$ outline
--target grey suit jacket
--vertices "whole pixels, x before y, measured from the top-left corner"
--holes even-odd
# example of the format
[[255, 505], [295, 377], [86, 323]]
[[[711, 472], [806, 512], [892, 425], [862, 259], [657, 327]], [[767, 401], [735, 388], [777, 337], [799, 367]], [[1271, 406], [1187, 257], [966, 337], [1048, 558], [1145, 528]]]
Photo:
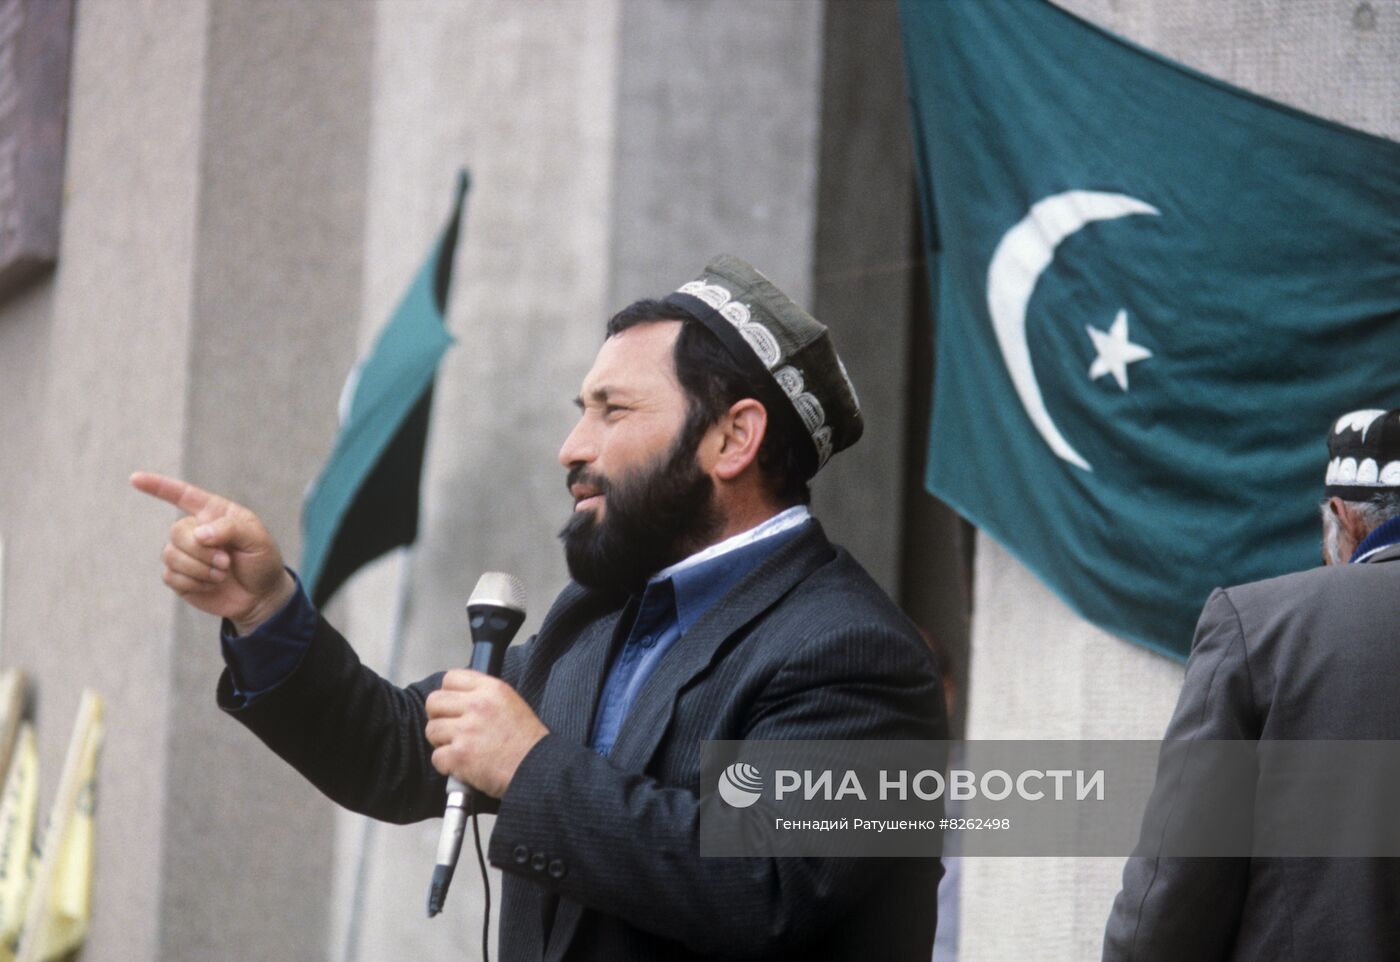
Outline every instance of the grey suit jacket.
[[[502, 959], [929, 959], [936, 922], [936, 887], [942, 870], [935, 859], [701, 858], [698, 843], [699, 808], [717, 786], [700, 784], [701, 741], [715, 739], [935, 739], [947, 737], [941, 687], [929, 652], [914, 628], [849, 555], [830, 544], [815, 521], [737, 585], [669, 651], [639, 694], [608, 759], [588, 749], [589, 730], [610, 657], [621, 641], [619, 607], [573, 584], [558, 597], [534, 638], [509, 652], [504, 675], [551, 730], [524, 759], [500, 805], [489, 848], [491, 861], [505, 872], [500, 950]], [[400, 690], [363, 667], [341, 637], [323, 621], [303, 662], [285, 684], [232, 713], [336, 802], [379, 818], [406, 822], [442, 814], [444, 780], [431, 768], [422, 703], [441, 675]], [[227, 671], [219, 684], [221, 705], [234, 708]]]
[[[1361, 564], [1319, 568], [1212, 593], [1200, 618], [1180, 697], [1166, 739], [1308, 739], [1335, 740], [1400, 739], [1400, 545]], [[1400, 859], [1258, 858], [1130, 858], [1107, 925], [1103, 959], [1117, 962], [1160, 960], [1400, 960]]]

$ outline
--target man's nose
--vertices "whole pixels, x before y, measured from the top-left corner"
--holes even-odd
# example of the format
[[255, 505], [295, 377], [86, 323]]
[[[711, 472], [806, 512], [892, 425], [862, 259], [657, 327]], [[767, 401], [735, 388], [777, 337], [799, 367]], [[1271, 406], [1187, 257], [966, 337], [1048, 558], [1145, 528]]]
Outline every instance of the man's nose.
[[592, 431], [588, 424], [588, 419], [585, 415], [580, 418], [563, 443], [558, 455], [559, 463], [567, 469], [577, 464], [588, 463], [596, 458], [596, 445]]

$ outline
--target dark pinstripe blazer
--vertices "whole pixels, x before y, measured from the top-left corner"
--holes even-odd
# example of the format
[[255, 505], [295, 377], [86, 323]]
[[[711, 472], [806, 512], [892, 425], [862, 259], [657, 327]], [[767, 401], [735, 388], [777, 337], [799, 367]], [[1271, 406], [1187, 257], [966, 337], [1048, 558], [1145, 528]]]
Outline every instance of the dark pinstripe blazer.
[[[490, 859], [505, 872], [500, 953], [504, 960], [835, 959], [927, 960], [931, 955], [940, 867], [936, 859], [700, 858], [698, 848], [699, 800], [715, 788], [700, 783], [700, 742], [709, 739], [945, 739], [943, 693], [930, 656], [918, 633], [856, 562], [812, 524], [737, 585], [669, 651], [639, 694], [608, 759], [587, 748], [589, 730], [611, 653], [620, 642], [620, 608], [573, 584], [558, 597], [534, 638], [510, 651], [504, 674], [551, 730], [524, 759], [502, 801], [490, 843]], [[367, 670], [333, 628], [321, 621], [307, 656], [289, 681], [233, 714], [333, 800], [376, 818], [405, 822], [441, 815], [445, 781], [431, 768], [423, 702], [441, 675], [400, 690]], [[221, 705], [233, 706], [227, 671], [219, 687]]]

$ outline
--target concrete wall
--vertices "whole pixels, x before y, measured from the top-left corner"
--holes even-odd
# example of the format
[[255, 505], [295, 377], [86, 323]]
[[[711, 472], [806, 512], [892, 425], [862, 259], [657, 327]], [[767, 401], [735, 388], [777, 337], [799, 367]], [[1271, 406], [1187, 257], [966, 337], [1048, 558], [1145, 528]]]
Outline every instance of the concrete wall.
[[[1162, 734], [1180, 688], [1181, 666], [1113, 637], [1077, 617], [993, 541], [978, 536], [972, 644], [969, 738], [1158, 738]], [[1224, 4], [1209, 0], [1062, 0], [1063, 7], [1168, 57], [1266, 96], [1374, 133], [1400, 139], [1400, 4], [1346, 0], [1257, 0]], [[1119, 885], [1122, 859], [1027, 859], [968, 860], [964, 877], [963, 959], [993, 962], [1013, 958], [1080, 960], [1099, 957], [1106, 915]]]
[[234, 944], [244, 958], [315, 958], [322, 952], [329, 905], [326, 867], [334, 842], [330, 808], [214, 709], [211, 691], [219, 662], [212, 620], [190, 613], [159, 584], [159, 552], [174, 512], [131, 492], [125, 477], [137, 467], [180, 473], [259, 506], [296, 551], [296, 497], [329, 443], [342, 370], [352, 359], [360, 300], [371, 19], [368, 4], [88, 0], [77, 5], [60, 262], [56, 273], [0, 307], [0, 536], [6, 539], [4, 663], [31, 673], [37, 695], [44, 800], [53, 792], [80, 688], [90, 684], [107, 699], [107, 739], [100, 769], [94, 918], [86, 958], [222, 960]]
[[160, 871], [164, 848], [167, 714], [176, 606], [152, 586], [164, 529], [160, 511], [137, 512], [124, 478], [140, 463], [174, 468], [181, 460], [187, 398], [190, 307], [193, 291], [206, 4], [177, 0], [140, 7], [98, 0], [79, 5], [73, 54], [62, 239], [58, 271], [0, 307], [0, 534], [6, 546], [3, 664], [24, 669], [35, 682], [44, 813], [53, 795], [81, 688], [95, 686], [108, 701], [107, 740], [101, 770], [93, 940], [108, 958], [154, 959], [160, 935]]
[[[291, 5], [277, 0], [220, 0], [211, 4], [206, 42], [200, 174], [181, 475], [257, 508], [292, 559], [299, 553], [297, 499], [327, 451], [343, 374], [353, 359], [361, 299], [373, 9], [363, 0]], [[224, 959], [235, 944], [247, 958], [307, 957], [320, 953], [329, 911], [328, 865], [335, 835], [331, 807], [245, 732], [211, 707], [210, 684], [222, 666], [211, 618], [181, 605], [176, 621], [168, 716], [165, 846], [161, 877], [161, 959]]]
[[820, 113], [820, 151], [817, 157], [812, 312], [830, 327], [859, 396], [867, 424], [858, 446], [830, 461], [815, 484], [813, 508], [835, 540], [848, 548], [890, 594], [898, 596], [900, 551], [906, 524], [903, 500], [909, 381], [909, 322], [913, 274], [922, 268], [909, 257], [915, 226], [911, 191], [913, 164], [897, 11], [893, 3], [826, 4]]
[[714, 253], [732, 253], [751, 261], [799, 302], [809, 303], [815, 225], [823, 10], [820, 3], [753, 4], [742, 0], [703, 0], [687, 3], [623, 0], [618, 52], [618, 122], [615, 169], [614, 254], [610, 275], [609, 303], [619, 307], [639, 297], [665, 294], [696, 275]]

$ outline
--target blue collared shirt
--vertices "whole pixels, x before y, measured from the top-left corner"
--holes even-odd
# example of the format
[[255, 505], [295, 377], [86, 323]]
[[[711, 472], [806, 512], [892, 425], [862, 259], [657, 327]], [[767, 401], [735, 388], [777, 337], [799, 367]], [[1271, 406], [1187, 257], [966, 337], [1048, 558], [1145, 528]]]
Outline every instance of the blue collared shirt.
[[798, 533], [806, 519], [805, 513], [798, 524], [691, 564], [682, 563], [650, 580], [639, 600], [629, 603], [628, 612], [635, 606], [635, 620], [609, 672], [597, 708], [590, 747], [599, 755], [609, 756], [631, 708], [641, 690], [667, 652], [734, 586]]

